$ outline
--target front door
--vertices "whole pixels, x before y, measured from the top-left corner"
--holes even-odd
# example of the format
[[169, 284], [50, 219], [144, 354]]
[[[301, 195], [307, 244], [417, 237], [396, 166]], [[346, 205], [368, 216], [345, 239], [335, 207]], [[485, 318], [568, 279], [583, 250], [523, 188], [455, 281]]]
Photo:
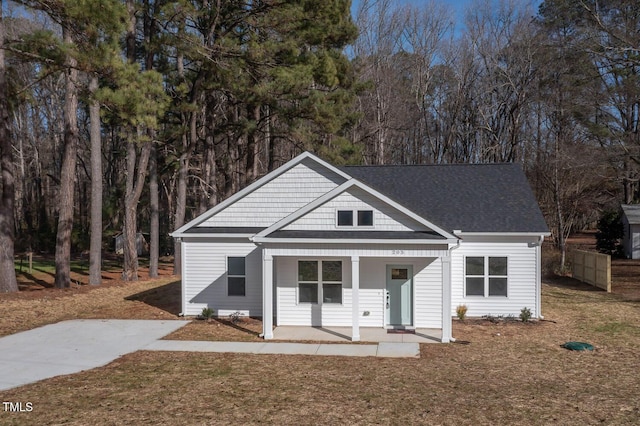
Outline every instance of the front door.
[[387, 265], [386, 278], [385, 311], [385, 325], [399, 328], [413, 325], [413, 294], [412, 267], [409, 265]]

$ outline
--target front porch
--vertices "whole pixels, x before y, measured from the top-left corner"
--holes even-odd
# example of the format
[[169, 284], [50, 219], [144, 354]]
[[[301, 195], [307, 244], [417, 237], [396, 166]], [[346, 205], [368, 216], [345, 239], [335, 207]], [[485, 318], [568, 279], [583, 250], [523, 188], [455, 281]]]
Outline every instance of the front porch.
[[[273, 331], [274, 340], [312, 341], [343, 342], [348, 342], [352, 341], [352, 327], [317, 327], [295, 326], [277, 326]], [[387, 330], [383, 328], [371, 327], [363, 327], [359, 329], [361, 342], [383, 342], [406, 343], [440, 343], [442, 339], [442, 330], [438, 329], [420, 328], [415, 329], [415, 333], [391, 333]]]
[[[424, 343], [449, 342], [451, 338], [450, 289], [450, 259], [448, 245], [392, 248], [385, 244], [373, 246], [320, 246], [308, 245], [298, 246], [289, 244], [280, 246], [263, 246], [263, 335], [264, 339], [324, 341], [413, 342]], [[416, 333], [401, 333], [402, 329], [415, 329]], [[400, 329], [389, 333], [387, 329]]]

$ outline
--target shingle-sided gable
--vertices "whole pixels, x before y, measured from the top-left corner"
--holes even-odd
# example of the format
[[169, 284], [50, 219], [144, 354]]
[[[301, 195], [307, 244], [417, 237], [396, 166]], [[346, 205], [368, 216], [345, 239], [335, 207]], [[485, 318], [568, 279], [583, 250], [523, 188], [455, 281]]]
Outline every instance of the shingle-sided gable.
[[342, 168], [345, 172], [401, 204], [410, 210], [448, 231], [458, 230], [468, 233], [548, 233], [548, 229], [522, 169], [516, 164], [460, 164], [453, 165], [354, 166]]
[[256, 189], [199, 224], [198, 227], [228, 227], [241, 226], [264, 227], [269, 226], [344, 182], [345, 178], [324, 167], [313, 160], [308, 159], [301, 162], [286, 172]]
[[373, 215], [373, 224], [370, 229], [378, 231], [401, 231], [426, 230], [425, 226], [410, 218], [368, 193], [357, 187], [352, 187], [282, 228], [282, 230], [336, 230], [336, 215], [338, 210], [357, 211], [371, 211]]

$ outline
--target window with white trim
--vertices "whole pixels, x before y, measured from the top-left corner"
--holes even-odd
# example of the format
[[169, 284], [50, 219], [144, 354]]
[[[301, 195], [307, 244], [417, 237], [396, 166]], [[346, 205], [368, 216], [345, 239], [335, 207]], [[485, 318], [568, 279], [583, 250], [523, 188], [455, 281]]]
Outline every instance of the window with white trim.
[[353, 211], [349, 210], [338, 210], [337, 213], [337, 226], [353, 226]]
[[508, 262], [507, 257], [475, 256], [469, 256], [465, 258], [465, 296], [494, 297], [492, 296], [507, 297], [508, 269]]
[[246, 263], [244, 257], [227, 257], [227, 284], [228, 290], [227, 294], [230, 296], [246, 296]]
[[358, 210], [357, 215], [358, 221], [357, 219], [358, 226], [373, 226], [373, 211], [371, 210]]
[[313, 303], [336, 304], [342, 304], [342, 262], [338, 260], [317, 261], [315, 260], [300, 260], [298, 263], [298, 303]]
[[338, 227], [351, 227], [355, 226], [362, 227], [373, 227], [373, 210], [338, 210], [336, 216], [336, 222]]

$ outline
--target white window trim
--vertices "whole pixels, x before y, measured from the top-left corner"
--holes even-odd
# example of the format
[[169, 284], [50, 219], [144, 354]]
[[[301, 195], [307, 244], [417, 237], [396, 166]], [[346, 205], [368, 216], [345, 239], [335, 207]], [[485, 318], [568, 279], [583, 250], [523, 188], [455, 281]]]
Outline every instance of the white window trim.
[[[226, 293], [227, 297], [246, 297], [247, 293], [247, 260], [246, 256], [231, 256], [227, 255], [225, 259], [226, 265]], [[245, 268], [244, 275], [231, 275], [229, 272], [229, 258], [243, 258], [245, 263], [244, 264]], [[244, 278], [244, 295], [233, 295], [229, 294], [229, 278]]]
[[[329, 258], [325, 259], [296, 259], [296, 305], [323, 305], [323, 284], [340, 284], [341, 288], [341, 303], [332, 303], [328, 302], [325, 304], [332, 306], [340, 306], [344, 305], [344, 261], [341, 259], [334, 259]], [[334, 281], [324, 281], [322, 275], [322, 261], [341, 261], [341, 267], [342, 279], [340, 282]], [[317, 262], [318, 272], [318, 281], [299, 281], [299, 262], [301, 261]], [[317, 298], [318, 302], [300, 302], [299, 284], [317, 284]]]
[[[335, 228], [340, 229], [371, 229], [375, 227], [375, 210], [372, 208], [358, 208], [352, 209], [344, 208], [340, 208], [335, 210]], [[372, 225], [358, 225], [358, 211], [372, 211]], [[352, 214], [352, 225], [338, 225], [338, 213], [343, 211], [350, 211]]]
[[[463, 266], [464, 270], [463, 277], [463, 298], [468, 299], [485, 299], [489, 298], [494, 299], [509, 299], [509, 293], [510, 283], [509, 275], [510, 257], [507, 255], [465, 255], [463, 259]], [[476, 275], [467, 275], [466, 266], [466, 259], [469, 257], [482, 257], [484, 260], [484, 276]], [[489, 258], [507, 258], [507, 275], [489, 275]], [[505, 278], [507, 281], [507, 295], [489, 295], [489, 278]], [[467, 281], [468, 277], [478, 278], [482, 277], [484, 280], [484, 295], [466, 295]]]

